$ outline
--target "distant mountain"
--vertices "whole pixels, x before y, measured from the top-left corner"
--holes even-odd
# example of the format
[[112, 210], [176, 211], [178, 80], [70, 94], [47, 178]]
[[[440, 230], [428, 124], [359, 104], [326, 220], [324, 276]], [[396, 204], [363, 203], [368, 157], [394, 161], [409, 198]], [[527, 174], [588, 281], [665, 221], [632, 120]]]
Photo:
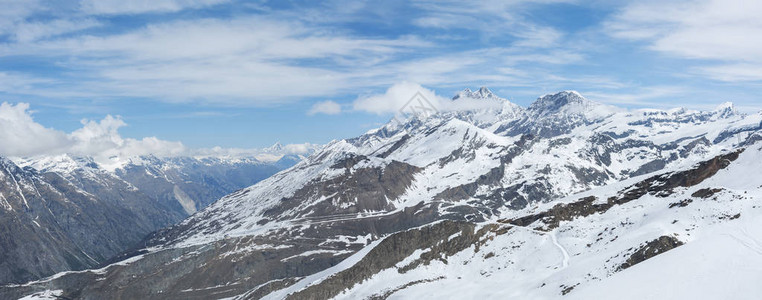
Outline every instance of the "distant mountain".
[[[69, 270], [79, 270], [96, 266], [133, 246], [151, 232], [176, 223], [233, 191], [249, 186], [297, 163], [301, 156], [281, 154], [278, 160], [265, 162], [249, 157], [224, 158], [214, 157], [163, 157], [147, 156], [124, 158], [117, 168], [104, 167], [91, 158], [64, 154], [29, 158], [2, 159], [0, 191], [0, 245], [3, 254], [0, 258], [0, 283], [21, 283]], [[269, 155], [278, 155], [276, 151], [269, 151]]]
[[[0, 164], [0, 244], [2, 248], [0, 262], [0, 282], [23, 282], [41, 278], [59, 272], [93, 267], [133, 245], [151, 231], [173, 223], [184, 216], [147, 197], [133, 186], [115, 177], [92, 178], [82, 177], [76, 182], [58, 173], [42, 173], [30, 168], [20, 168], [10, 160], [2, 158]], [[79, 186], [96, 187], [103, 190], [99, 196], [89, 192]]]
[[[684, 250], [696, 254], [692, 243], [706, 236], [711, 244], [718, 229], [759, 215], [756, 202], [762, 199], [762, 177], [754, 175], [762, 152], [762, 114], [745, 115], [724, 104], [714, 111], [666, 110], [627, 110], [587, 100], [577, 92], [568, 91], [542, 96], [527, 108], [519, 107], [483, 88], [476, 92], [465, 90], [454, 97], [452, 106], [463, 108], [388, 124], [355, 138], [333, 142], [287, 170], [223, 198], [176, 225], [155, 233], [123, 261], [98, 270], [62, 275], [34, 283], [0, 288], [0, 298], [55, 291], [63, 297], [129, 299], [203, 298], [270, 299], [362, 299], [454, 297], [473, 298], [560, 298], [566, 295], [599, 295], [601, 285], [611, 279], [624, 292], [628, 287], [615, 277], [639, 269], [635, 278], [647, 278], [652, 274], [642, 270], [656, 257]], [[754, 252], [756, 242], [740, 236], [741, 242]], [[687, 265], [686, 259], [672, 261], [673, 265]]]

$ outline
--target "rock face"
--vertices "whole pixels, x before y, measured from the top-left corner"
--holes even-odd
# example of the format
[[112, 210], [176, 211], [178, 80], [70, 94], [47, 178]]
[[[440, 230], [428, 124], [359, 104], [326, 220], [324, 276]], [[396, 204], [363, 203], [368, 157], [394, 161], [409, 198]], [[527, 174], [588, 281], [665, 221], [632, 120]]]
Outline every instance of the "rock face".
[[93, 267], [132, 245], [148, 233], [162, 226], [167, 226], [183, 215], [175, 214], [124, 184], [109, 186], [114, 193], [120, 193], [121, 197], [98, 197], [81, 189], [56, 173], [40, 174], [31, 169], [21, 169], [9, 160], [2, 159], [0, 171], [0, 190], [4, 207], [0, 211], [0, 235], [2, 251], [0, 282], [22, 282], [37, 279], [63, 271]]
[[620, 271], [631, 267], [663, 253], [683, 245], [684, 243], [672, 236], [663, 236], [647, 243], [633, 253], [618, 269]]
[[[685, 243], [665, 256], [691, 245], [689, 234], [748, 217], [737, 213], [753, 206], [762, 182], [754, 176], [740, 183], [729, 180], [761, 167], [762, 152], [755, 143], [762, 115], [741, 115], [725, 108], [711, 112], [642, 110], [630, 111], [588, 101], [574, 91], [544, 96], [528, 108], [519, 107], [484, 90], [462, 92], [453, 101], [490, 104], [387, 125], [356, 138], [333, 142], [288, 170], [226, 196], [178, 224], [156, 232], [123, 257], [127, 259], [101, 269], [70, 274], [25, 285], [0, 288], [0, 297], [18, 297], [48, 290], [61, 290], [64, 297], [83, 299], [199, 299], [233, 297], [241, 299], [272, 299], [383, 298], [393, 296], [407, 298], [461, 295], [465, 298], [553, 298], [573, 295], [588, 284], [640, 267], [667, 250], [659, 240], [664, 236], [675, 238], [669, 244]], [[690, 205], [669, 209], [671, 205], [706, 190], [714, 191], [708, 198], [694, 197]], [[639, 264], [631, 268], [620, 268], [630, 260]], [[655, 250], [648, 244], [657, 241]]]
[[[463, 222], [445, 221], [431, 225], [396, 233], [383, 240], [358, 262], [351, 267], [332, 276], [317, 284], [308, 287], [293, 294], [288, 295], [288, 299], [330, 299], [338, 295], [344, 290], [355, 286], [384, 270], [392, 268], [396, 269], [398, 273], [402, 274], [423, 264], [427, 265], [434, 259], [446, 262], [446, 258], [465, 249], [475, 245], [477, 253], [479, 243], [483, 242], [485, 237], [489, 233], [499, 232], [496, 226], [487, 226], [477, 231], [474, 224]], [[416, 260], [400, 264], [404, 260], [422, 249], [431, 249]], [[379, 294], [373, 298], [379, 298]]]
[[[594, 196], [586, 197], [574, 202], [557, 204], [547, 211], [527, 216], [514, 220], [503, 220], [502, 222], [520, 226], [528, 226], [541, 219], [544, 226], [536, 230], [551, 230], [556, 228], [564, 221], [570, 221], [579, 217], [586, 217], [598, 213], [604, 213], [616, 205], [621, 205], [640, 198], [648, 194], [664, 197], [671, 195], [676, 188], [685, 188], [694, 186], [711, 177], [737, 159], [744, 149], [718, 156], [710, 160], [699, 163], [693, 168], [682, 171], [657, 175], [637, 183], [620, 191], [618, 196], [608, 198], [605, 202], [601, 202]], [[693, 198], [702, 195], [704, 190], [700, 190], [692, 194]], [[675, 207], [670, 204], [670, 208]]]
[[[149, 233], [177, 222], [225, 195], [264, 179], [286, 166], [252, 160], [227, 161], [219, 159], [168, 158], [140, 157], [140, 163], [132, 163], [114, 171], [104, 170], [88, 158], [61, 156], [54, 158], [40, 158], [48, 161], [21, 160], [29, 167], [21, 168], [10, 160], [2, 158], [0, 170], [0, 253], [0, 283], [20, 283], [45, 277], [62, 271], [86, 269], [97, 266], [115, 255], [132, 247]], [[42, 170], [33, 169], [33, 165], [43, 166]]]
[[41, 173], [57, 173], [85, 191], [102, 197], [106, 196], [121, 197], [117, 195], [109, 195], [108, 187], [117, 184], [129, 185], [171, 210], [185, 217], [207, 206], [212, 202], [238, 189], [249, 186], [295, 164], [301, 158], [296, 156], [284, 156], [279, 161], [263, 162], [253, 158], [224, 158], [206, 157], [202, 158], [184, 157], [165, 157], [145, 156], [129, 158], [116, 168], [108, 169], [95, 162], [92, 158], [74, 156], [65, 154], [51, 157], [20, 158], [15, 161], [22, 166], [34, 168]]

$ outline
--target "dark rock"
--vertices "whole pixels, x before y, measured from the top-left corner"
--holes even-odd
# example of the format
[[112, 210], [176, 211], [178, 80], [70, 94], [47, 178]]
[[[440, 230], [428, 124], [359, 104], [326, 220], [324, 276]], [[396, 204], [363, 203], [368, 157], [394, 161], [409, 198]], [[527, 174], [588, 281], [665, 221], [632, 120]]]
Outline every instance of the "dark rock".
[[603, 213], [615, 205], [621, 205], [640, 198], [649, 193], [658, 196], [665, 196], [671, 194], [673, 189], [679, 187], [688, 187], [696, 185], [716, 174], [720, 170], [726, 168], [731, 162], [736, 160], [743, 150], [739, 150], [728, 154], [718, 156], [710, 160], [702, 162], [692, 169], [684, 171], [659, 175], [649, 178], [619, 192], [619, 196], [609, 198], [605, 203], [595, 203], [597, 199], [593, 196], [584, 198], [574, 202], [556, 205], [547, 211], [511, 220], [501, 220], [501, 222], [521, 226], [529, 226], [540, 219], [548, 229], [556, 228], [561, 221], [568, 221], [578, 217], [583, 217], [598, 213]]
[[719, 188], [705, 188], [697, 191], [692, 194], [691, 196], [697, 198], [703, 198], [705, 199], [711, 197], [717, 193], [718, 193], [724, 190], [725, 189]]
[[673, 236], [662, 236], [657, 239], [649, 242], [644, 245], [631, 254], [624, 263], [617, 268], [617, 271], [621, 271], [668, 251], [685, 244]]
[[[452, 255], [476, 244], [478, 252], [480, 240], [486, 233], [498, 230], [497, 226], [487, 226], [475, 232], [475, 224], [460, 222], [445, 221], [438, 223], [397, 233], [386, 238], [359, 262], [350, 268], [334, 275], [317, 284], [289, 296], [288, 299], [330, 299], [342, 291], [355, 285], [372, 276], [382, 270], [392, 268], [400, 262], [411, 255], [417, 250], [431, 248], [431, 250], [422, 254], [421, 258], [398, 270], [403, 273], [421, 264], [426, 264], [435, 259], [445, 261], [447, 257]], [[458, 233], [457, 237], [449, 238]]]
[[671, 203], [669, 206], [669, 208], [680, 207], [685, 207], [694, 201], [691, 199], [685, 199], [675, 203]]

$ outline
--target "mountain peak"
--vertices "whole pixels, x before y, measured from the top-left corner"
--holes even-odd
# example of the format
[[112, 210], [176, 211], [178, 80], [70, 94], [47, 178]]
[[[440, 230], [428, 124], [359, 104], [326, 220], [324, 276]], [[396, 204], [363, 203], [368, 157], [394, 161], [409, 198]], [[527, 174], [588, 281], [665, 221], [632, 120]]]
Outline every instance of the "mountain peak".
[[581, 94], [576, 91], [571, 90], [567, 90], [552, 94], [546, 94], [538, 98], [532, 105], [533, 106], [541, 104], [550, 104], [562, 106], [571, 103], [580, 103], [589, 102], [589, 100], [585, 99]]
[[539, 98], [529, 106], [529, 110], [539, 114], [543, 114], [554, 113], [562, 111], [573, 112], [582, 112], [594, 106], [597, 106], [597, 103], [586, 99], [579, 93], [575, 91], [563, 91], [553, 94], [547, 94]]
[[737, 110], [732, 102], [725, 102], [716, 107], [714, 111], [715, 112], [721, 117], [728, 117], [736, 115], [738, 113]]
[[16, 165], [12, 160], [3, 156], [0, 156], [0, 166], [5, 167], [12, 166]]
[[494, 96], [494, 95], [486, 86], [482, 86], [482, 88], [481, 86], [478, 92], [479, 94], [480, 95], [485, 97], [490, 96]]
[[453, 101], [461, 98], [484, 99], [499, 98], [486, 87], [482, 86], [476, 91], [472, 91], [471, 89], [467, 88], [457, 94], [453, 97]]
[[267, 151], [272, 152], [279, 152], [283, 150], [283, 146], [279, 141], [277, 142], [268, 148], [267, 147]]

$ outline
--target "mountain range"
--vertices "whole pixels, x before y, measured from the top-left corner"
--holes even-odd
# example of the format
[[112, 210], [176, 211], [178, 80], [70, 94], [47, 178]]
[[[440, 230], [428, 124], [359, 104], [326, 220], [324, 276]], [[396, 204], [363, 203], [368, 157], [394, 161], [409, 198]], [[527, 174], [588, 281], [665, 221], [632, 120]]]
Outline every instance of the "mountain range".
[[[302, 157], [294, 155], [282, 155], [275, 161], [261, 161], [251, 157], [230, 158], [208, 157], [165, 157], [147, 156], [126, 158], [116, 167], [106, 167], [89, 157], [63, 154], [25, 158], [0, 158], [0, 244], [2, 256], [0, 260], [0, 283], [19, 283], [38, 279], [64, 271], [92, 268], [106, 262], [114, 256], [132, 247], [153, 231], [177, 223], [225, 195], [253, 184], [298, 162]], [[277, 150], [267, 152], [276, 155]]]
[[[757, 176], [762, 155], [762, 113], [743, 115], [727, 102], [710, 111], [626, 109], [594, 102], [571, 90], [543, 96], [527, 107], [516, 105], [483, 88], [459, 92], [449, 103], [461, 108], [389, 123], [355, 138], [333, 141], [291, 167], [253, 185], [227, 195], [180, 222], [154, 233], [110, 264], [97, 269], [62, 273], [42, 280], [0, 287], [0, 297], [45, 296], [84, 299], [330, 299], [374, 299], [423, 297], [568, 299], [629, 298], [689, 298], [693, 295], [716, 295], [721, 298], [750, 299], [759, 294], [755, 288], [762, 259], [758, 226], [762, 195], [762, 178]], [[464, 104], [483, 103], [472, 110]]]

